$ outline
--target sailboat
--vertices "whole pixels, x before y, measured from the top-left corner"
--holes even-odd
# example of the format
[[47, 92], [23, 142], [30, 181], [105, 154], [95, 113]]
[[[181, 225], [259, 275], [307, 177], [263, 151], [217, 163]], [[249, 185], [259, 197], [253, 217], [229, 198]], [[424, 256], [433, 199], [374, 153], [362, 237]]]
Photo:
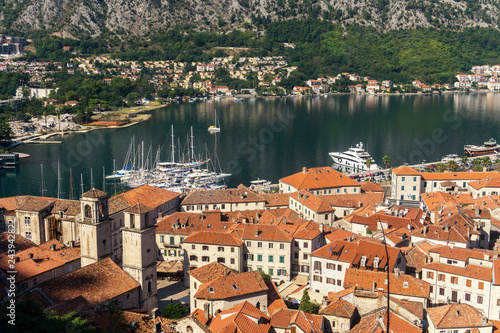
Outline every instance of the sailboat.
[[209, 127], [208, 130], [211, 134], [212, 133], [220, 132], [220, 123], [218, 121], [216, 110], [215, 111], [215, 123], [214, 125]]

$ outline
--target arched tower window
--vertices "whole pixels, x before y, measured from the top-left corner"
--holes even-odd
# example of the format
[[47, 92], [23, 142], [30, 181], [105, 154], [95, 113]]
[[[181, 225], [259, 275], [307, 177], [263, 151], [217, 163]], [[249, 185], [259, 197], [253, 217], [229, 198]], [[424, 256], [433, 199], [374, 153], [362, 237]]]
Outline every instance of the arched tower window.
[[130, 228], [135, 228], [135, 214], [130, 214]]
[[84, 210], [84, 217], [87, 218], [92, 218], [92, 210], [90, 205], [85, 205]]
[[105, 216], [105, 208], [104, 204], [101, 204], [99, 207], [99, 218], [104, 218]]
[[148, 293], [151, 293], [152, 292], [151, 281], [148, 281]]

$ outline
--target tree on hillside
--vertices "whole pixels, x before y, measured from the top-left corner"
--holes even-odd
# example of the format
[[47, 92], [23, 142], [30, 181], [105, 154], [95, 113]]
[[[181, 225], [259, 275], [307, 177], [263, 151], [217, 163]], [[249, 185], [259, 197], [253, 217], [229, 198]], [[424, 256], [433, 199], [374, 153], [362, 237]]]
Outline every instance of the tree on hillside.
[[304, 289], [304, 292], [300, 302], [299, 310], [309, 313], [313, 314], [317, 314], [319, 312], [320, 306], [319, 304], [310, 300], [310, 297], [307, 289]]
[[6, 119], [1, 119], [0, 122], [0, 141], [10, 140], [12, 133], [12, 131], [8, 122]]

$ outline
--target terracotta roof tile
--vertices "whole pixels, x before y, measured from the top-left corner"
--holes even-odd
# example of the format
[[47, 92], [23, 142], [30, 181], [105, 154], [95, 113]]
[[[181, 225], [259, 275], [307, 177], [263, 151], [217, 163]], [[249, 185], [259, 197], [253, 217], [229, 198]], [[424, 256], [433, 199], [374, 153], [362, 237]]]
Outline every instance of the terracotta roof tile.
[[356, 308], [354, 305], [342, 299], [337, 299], [331, 302], [326, 306], [320, 309], [319, 314], [322, 315], [329, 315], [333, 316], [346, 318], [350, 318], [354, 315]]
[[471, 264], [469, 264], [465, 267], [454, 266], [436, 262], [435, 262], [424, 265], [424, 268], [441, 272], [443, 272], [455, 275], [473, 278], [485, 281], [492, 281], [492, 268], [488, 267]]
[[[384, 309], [377, 312], [362, 318], [361, 321], [350, 330], [351, 333], [381, 333], [386, 332], [387, 322], [387, 311], [388, 310]], [[391, 332], [396, 333], [422, 333], [422, 329], [410, 323], [392, 311], [390, 311], [390, 328]]]
[[70, 273], [61, 276], [41, 284], [37, 287], [52, 301], [53, 304], [64, 302], [82, 295], [93, 307], [106, 300], [111, 299], [141, 286], [111, 260], [111, 259], [107, 258]]
[[321, 333], [321, 330], [323, 317], [319, 315], [313, 315], [306, 313], [302, 311], [290, 309], [278, 309], [273, 312], [271, 316], [271, 326], [276, 328], [287, 329], [291, 327], [296, 326], [300, 328], [303, 332], [314, 333]]
[[245, 301], [229, 309], [220, 312], [218, 316], [213, 319], [209, 328], [212, 333], [244, 333], [248, 332], [257, 333], [267, 333], [271, 331], [270, 318], [263, 313], [258, 309], [247, 301]]
[[188, 273], [196, 279], [202, 283], [206, 283], [219, 278], [219, 277], [223, 277], [230, 274], [235, 273], [235, 271], [221, 264], [216, 262], [212, 262], [212, 263], [205, 265], [195, 269], [189, 271]]
[[281, 179], [279, 181], [288, 184], [299, 190], [313, 190], [326, 188], [343, 187], [360, 187], [360, 184], [352, 179], [344, 175], [330, 167], [317, 167], [306, 170], [306, 172], [300, 172]]
[[395, 175], [399, 176], [410, 175], [420, 175], [420, 173], [411, 167], [405, 166], [397, 168], [391, 170]]
[[263, 292], [267, 293], [268, 288], [262, 278], [259, 271], [250, 271], [252, 272], [236, 273], [217, 278], [211, 281], [207, 282], [200, 286], [194, 297], [203, 299], [218, 300], [225, 299]]
[[110, 214], [113, 214], [136, 204], [141, 203], [153, 209], [155, 209], [163, 204], [164, 204], [179, 197], [180, 193], [173, 192], [168, 190], [148, 185], [143, 185], [138, 187], [117, 195], [109, 199]]
[[124, 210], [124, 212], [132, 214], [145, 214], [150, 212], [154, 210], [153, 209], [143, 204], [139, 203], [136, 204]]
[[[380, 272], [354, 269], [348, 268], [346, 272], [344, 280], [344, 287], [349, 288], [355, 286], [359, 289], [368, 290], [372, 290], [374, 281], [377, 289], [382, 288], [385, 292], [387, 287], [386, 281], [387, 277], [387, 272]], [[391, 294], [408, 295], [417, 297], [428, 298], [430, 293], [430, 284], [424, 281], [408, 275], [400, 273], [399, 277], [395, 277], [395, 274], [391, 273], [390, 276], [390, 290]]]
[[[446, 305], [428, 308], [427, 310], [428, 316], [437, 329], [454, 328], [462, 328], [479, 327], [483, 326], [481, 322], [483, 315], [479, 310], [470, 305], [463, 303], [455, 303]], [[488, 322], [487, 326], [493, 327], [492, 322]]]
[[310, 192], [306, 190], [299, 190], [298, 192], [290, 193], [290, 197], [294, 199], [308, 208], [317, 213], [322, 213], [335, 211], [335, 209], [323, 199], [323, 196], [315, 196]]
[[249, 189], [245, 187], [233, 189], [213, 190], [200, 190], [191, 192], [186, 196], [182, 202], [182, 205], [194, 205], [230, 203], [249, 202], [265, 202], [265, 199], [260, 196]]
[[104, 192], [100, 190], [94, 188], [82, 194], [82, 197], [87, 198], [100, 198], [107, 197], [107, 193]]
[[358, 194], [347, 194], [329, 195], [325, 195], [321, 196], [321, 199], [330, 205], [334, 207], [348, 207], [357, 208], [369, 205], [375, 206], [383, 201], [384, 197], [383, 193], [360, 193]]
[[51, 206], [56, 200], [57, 199], [51, 199], [39, 197], [27, 196], [27, 198], [26, 196], [20, 205], [19, 206], [17, 210], [38, 212], [47, 208]]
[[361, 190], [366, 193], [367, 192], [384, 192], [383, 188], [380, 184], [369, 181], [367, 181], [362, 183], [361, 184]]
[[219, 232], [201, 231], [190, 234], [187, 238], [185, 238], [183, 242], [186, 243], [207, 244], [218, 245], [235, 246], [239, 246], [243, 245], [243, 241], [240, 238], [233, 234], [228, 232]]

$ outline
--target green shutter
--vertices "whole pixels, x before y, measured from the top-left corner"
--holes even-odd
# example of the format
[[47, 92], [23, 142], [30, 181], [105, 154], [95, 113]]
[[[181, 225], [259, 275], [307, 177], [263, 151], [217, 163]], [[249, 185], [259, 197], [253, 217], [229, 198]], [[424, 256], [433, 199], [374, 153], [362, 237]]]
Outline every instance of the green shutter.
[[280, 256], [280, 263], [284, 263], [285, 261], [285, 257], [284, 256]]
[[269, 255], [268, 260], [269, 262], [273, 262], [273, 258], [274, 259], [272, 255]]
[[272, 276], [275, 275], [273, 273], [273, 269], [271, 268], [268, 269], [268, 274]]
[[260, 253], [257, 257], [257, 261], [262, 261], [262, 256]]

